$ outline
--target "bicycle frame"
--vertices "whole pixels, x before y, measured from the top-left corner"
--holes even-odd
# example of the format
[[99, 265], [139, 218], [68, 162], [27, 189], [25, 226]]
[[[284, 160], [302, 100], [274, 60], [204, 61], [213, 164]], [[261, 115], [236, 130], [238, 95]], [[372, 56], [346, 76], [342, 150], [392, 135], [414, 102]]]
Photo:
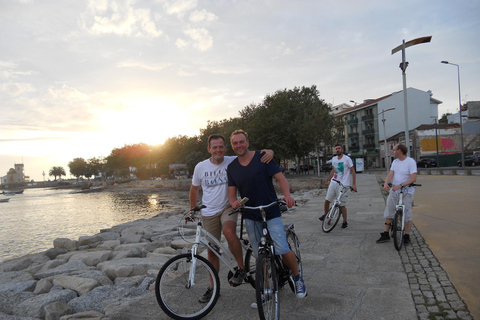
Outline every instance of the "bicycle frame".
[[[191, 248], [190, 252], [192, 259], [192, 267], [189, 274], [189, 287], [195, 285], [195, 281], [196, 257], [200, 244], [203, 244], [215, 254], [227, 267], [232, 273], [235, 273], [236, 261], [234, 266], [232, 266], [231, 261], [235, 261], [233, 254], [217, 239], [210, 233], [203, 228], [202, 220], [198, 220], [196, 230], [195, 242]], [[242, 234], [240, 234], [240, 240], [242, 247], [246, 250], [250, 248], [251, 249], [250, 243], [245, 239], [242, 238]], [[243, 220], [242, 222], [241, 229], [239, 230], [243, 230]]]

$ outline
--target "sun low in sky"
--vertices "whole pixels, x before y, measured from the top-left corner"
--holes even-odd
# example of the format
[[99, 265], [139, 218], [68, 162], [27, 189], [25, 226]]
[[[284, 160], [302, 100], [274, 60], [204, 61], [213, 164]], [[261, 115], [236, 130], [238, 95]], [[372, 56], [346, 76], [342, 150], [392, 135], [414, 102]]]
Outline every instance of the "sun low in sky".
[[457, 69], [439, 62], [446, 60], [460, 65], [462, 84], [461, 101], [480, 100], [479, 23], [480, 5], [479, 1], [404, 1], [396, 3], [381, 1], [293, 1], [247, 0], [238, 1], [154, 0], [68, 0], [64, 1], [11, 0], [0, 2], [0, 177], [16, 163], [24, 162], [27, 176], [40, 181], [52, 166], [62, 166], [68, 171], [67, 163], [76, 157], [90, 158], [108, 155], [112, 149], [134, 143], [162, 144], [167, 138], [181, 135], [194, 136], [211, 121], [238, 116], [239, 111], [252, 103], [260, 103], [265, 95], [287, 88], [316, 85], [324, 101], [333, 105], [376, 98], [402, 90], [401, 55], [391, 55], [391, 50], [403, 41], [432, 35], [432, 42], [407, 49], [407, 86], [433, 92], [433, 97], [441, 101], [439, 115], [458, 110]]

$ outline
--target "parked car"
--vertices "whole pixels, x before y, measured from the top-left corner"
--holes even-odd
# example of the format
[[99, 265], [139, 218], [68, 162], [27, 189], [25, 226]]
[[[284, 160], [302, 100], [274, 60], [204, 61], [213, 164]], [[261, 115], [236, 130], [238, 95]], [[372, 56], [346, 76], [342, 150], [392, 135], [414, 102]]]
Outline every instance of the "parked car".
[[332, 160], [328, 160], [326, 163], [322, 164], [321, 169], [321, 171], [325, 171], [328, 172], [332, 170]]
[[[465, 156], [464, 161], [464, 165], [467, 166], [476, 166], [480, 165], [480, 156], [476, 155], [471, 155], [469, 156]], [[457, 161], [457, 165], [460, 167], [461, 167], [461, 159]]]
[[432, 158], [423, 158], [425, 159], [420, 159], [417, 163], [417, 167], [422, 167], [426, 168], [431, 167], [437, 167], [437, 164], [436, 159]]

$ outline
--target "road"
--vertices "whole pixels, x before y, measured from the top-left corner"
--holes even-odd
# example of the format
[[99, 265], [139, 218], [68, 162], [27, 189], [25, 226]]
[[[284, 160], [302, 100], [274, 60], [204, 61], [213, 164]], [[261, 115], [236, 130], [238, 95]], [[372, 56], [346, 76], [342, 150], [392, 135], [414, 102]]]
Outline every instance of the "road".
[[416, 189], [413, 213], [413, 222], [442, 266], [447, 272], [450, 279], [467, 305], [472, 316], [476, 319], [480, 319], [480, 207], [480, 176], [447, 175], [419, 175], [416, 181], [423, 186]]

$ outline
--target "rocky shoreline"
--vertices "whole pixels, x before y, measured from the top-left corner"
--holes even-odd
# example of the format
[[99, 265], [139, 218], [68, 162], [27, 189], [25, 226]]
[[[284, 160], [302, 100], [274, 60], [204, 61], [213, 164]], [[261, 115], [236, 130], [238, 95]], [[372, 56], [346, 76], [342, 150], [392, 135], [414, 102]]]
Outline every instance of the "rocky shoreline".
[[[157, 274], [164, 263], [176, 254], [182, 253], [189, 244], [179, 236], [177, 225], [182, 216], [178, 211], [147, 219], [130, 222], [102, 230], [97, 234], [90, 236], [83, 236], [76, 240], [58, 238], [54, 240], [52, 249], [6, 261], [0, 264], [0, 319], [49, 319], [104, 319], [122, 308], [134, 299], [138, 299], [154, 290], [154, 284]], [[314, 187], [320, 185], [317, 181], [308, 178], [308, 182], [292, 182], [292, 191], [302, 189], [294, 195], [300, 205], [319, 192]], [[193, 237], [195, 225], [191, 224], [185, 235]]]

